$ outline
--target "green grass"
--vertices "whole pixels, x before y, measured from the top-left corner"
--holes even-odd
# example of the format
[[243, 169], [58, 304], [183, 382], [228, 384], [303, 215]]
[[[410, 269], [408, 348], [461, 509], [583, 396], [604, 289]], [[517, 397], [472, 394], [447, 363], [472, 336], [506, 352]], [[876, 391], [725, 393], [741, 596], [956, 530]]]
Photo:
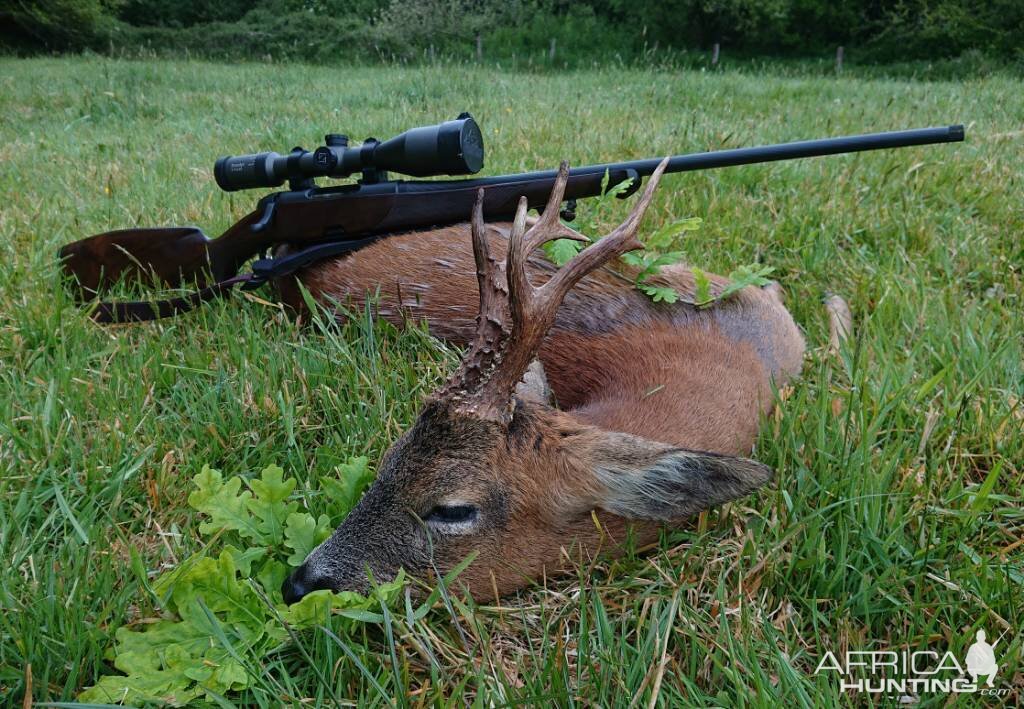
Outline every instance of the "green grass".
[[[106, 329], [93, 326], [60, 287], [55, 259], [58, 245], [106, 229], [195, 223], [214, 235], [251, 208], [258, 194], [222, 194], [211, 179], [217, 155], [313, 145], [325, 131], [382, 137], [471, 109], [485, 130], [488, 174], [552, 167], [564, 156], [575, 164], [960, 121], [969, 126], [966, 144], [728, 169], [666, 178], [648, 224], [701, 215], [707, 226], [688, 243], [688, 261], [719, 273], [756, 260], [772, 266], [810, 343], [804, 374], [765, 426], [755, 455], [778, 470], [776, 485], [665, 537], [652, 553], [582, 565], [579, 574], [482, 608], [456, 598], [416, 620], [397, 608], [386, 622], [310, 631], [269, 658], [252, 691], [225, 701], [263, 705], [344, 699], [363, 704], [478, 705], [753, 705], [864, 704], [863, 696], [840, 695], [834, 677], [813, 674], [825, 651], [896, 648], [951, 650], [962, 659], [976, 628], [999, 636], [1000, 683], [1021, 698], [1024, 603], [1024, 309], [1021, 267], [1024, 262], [1024, 82], [998, 77], [954, 83], [611, 70], [540, 76], [471, 68], [365, 69], [75, 59], [0, 60], [0, 577], [0, 703], [21, 702], [30, 665], [35, 701], [68, 700], [111, 668], [104, 656], [117, 626], [158, 615], [129, 564], [133, 548], [155, 574], [197, 549], [197, 523], [184, 502], [190, 479], [204, 464], [247, 476], [274, 462], [307, 483], [351, 455], [378, 457], [413, 418], [419, 401], [454, 363], [454, 354], [417, 330], [402, 332], [358, 317], [342, 329], [301, 328], [265, 301], [240, 297], [161, 324]], [[824, 293], [843, 294], [854, 310], [856, 336], [839, 356], [828, 354]]]

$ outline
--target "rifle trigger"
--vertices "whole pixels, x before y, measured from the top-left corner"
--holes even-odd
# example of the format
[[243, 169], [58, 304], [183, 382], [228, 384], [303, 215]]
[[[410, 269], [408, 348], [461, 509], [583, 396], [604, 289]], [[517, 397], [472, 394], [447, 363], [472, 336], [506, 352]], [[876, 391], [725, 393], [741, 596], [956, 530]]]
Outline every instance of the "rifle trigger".
[[275, 267], [278, 263], [272, 258], [260, 258], [253, 262], [251, 267], [252, 271], [250, 279], [242, 284], [242, 290], [252, 290], [261, 286], [270, 280], [275, 274]]
[[277, 203], [275, 199], [270, 199], [265, 203], [263, 213], [258, 221], [251, 226], [251, 232], [258, 233], [264, 231], [270, 224], [275, 213]]

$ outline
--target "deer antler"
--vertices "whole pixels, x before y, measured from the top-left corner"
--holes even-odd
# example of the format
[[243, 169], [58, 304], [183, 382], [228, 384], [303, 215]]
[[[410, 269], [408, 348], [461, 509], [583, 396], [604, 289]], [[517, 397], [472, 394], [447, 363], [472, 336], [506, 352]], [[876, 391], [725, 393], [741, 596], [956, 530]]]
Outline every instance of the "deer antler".
[[505, 265], [506, 279], [501, 278], [499, 263], [490, 255], [483, 216], [483, 189], [479, 189], [471, 220], [472, 239], [478, 279], [480, 302], [476, 333], [456, 373], [433, 398], [451, 400], [460, 412], [500, 422], [509, 421], [514, 388], [527, 369], [551, 326], [566, 294], [584, 276], [626, 252], [644, 247], [636, 237], [637, 230], [668, 162], [667, 157], [652, 174], [643, 194], [626, 220], [611, 233], [577, 254], [541, 286], [532, 286], [527, 273], [527, 260], [531, 252], [550, 241], [563, 238], [585, 241], [590, 239], [561, 224], [559, 211], [568, 179], [569, 165], [562, 161], [548, 202], [539, 219], [527, 230], [527, 200], [521, 197], [512, 226]]

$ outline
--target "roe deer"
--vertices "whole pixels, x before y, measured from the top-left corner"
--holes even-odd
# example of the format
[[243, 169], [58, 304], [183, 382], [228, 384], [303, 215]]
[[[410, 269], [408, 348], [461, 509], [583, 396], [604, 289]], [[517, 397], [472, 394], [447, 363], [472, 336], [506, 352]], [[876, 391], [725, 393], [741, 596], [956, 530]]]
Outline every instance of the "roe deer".
[[[478, 555], [458, 579], [475, 598], [502, 595], [562, 568], [565, 549], [620, 549], [630, 529], [637, 543], [654, 541], [662, 524], [679, 522], [705, 509], [748, 494], [771, 479], [771, 469], [747, 458], [756, 437], [760, 415], [772, 404], [772, 389], [799, 373], [805, 341], [782, 302], [778, 287], [748, 288], [705, 309], [684, 302], [695, 290], [692, 274], [683, 267], [663, 268], [662, 279], [685, 296], [676, 304], [654, 303], [605, 265], [627, 251], [642, 248], [636, 234], [665, 166], [663, 162], [625, 223], [557, 269], [536, 252], [541, 245], [556, 238], [586, 239], [560, 223], [558, 218], [568, 167], [564, 161], [547, 207], [529, 229], [525, 199], [511, 224], [485, 225], [479, 196], [469, 225], [389, 237], [352, 254], [307, 270], [301, 280], [315, 298], [341, 300], [381, 289], [379, 313], [399, 324], [410, 315], [425, 318], [432, 334], [468, 347], [457, 373], [427, 401], [414, 425], [386, 452], [374, 484], [330, 538], [317, 547], [283, 585], [284, 598], [290, 603], [319, 588], [366, 590], [368, 568], [377, 580], [391, 578], [401, 569], [418, 576], [447, 571], [474, 551]], [[715, 277], [712, 288], [721, 289], [727, 281]], [[491, 254], [507, 251], [504, 264]]]

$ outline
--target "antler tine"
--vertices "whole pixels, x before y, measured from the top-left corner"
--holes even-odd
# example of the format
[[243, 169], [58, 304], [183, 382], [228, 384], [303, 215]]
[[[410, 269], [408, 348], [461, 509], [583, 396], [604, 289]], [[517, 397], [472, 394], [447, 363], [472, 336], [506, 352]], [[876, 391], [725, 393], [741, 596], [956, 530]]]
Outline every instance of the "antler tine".
[[518, 323], [525, 322], [533, 300], [534, 289], [528, 278], [526, 265], [529, 254], [547, 242], [561, 238], [566, 238], [589, 243], [589, 238], [562, 224], [560, 220], [560, 210], [569, 176], [569, 162], [563, 159], [560, 164], [547, 204], [538, 219], [526, 230], [528, 205], [525, 198], [520, 199], [510, 234], [506, 267], [509, 290], [509, 302], [515, 328], [524, 329]]
[[[526, 265], [529, 252], [526, 248], [526, 242], [529, 234], [526, 230], [527, 201], [525, 197], [520, 199], [510, 233], [506, 261], [506, 276], [509, 294], [508, 300], [514, 329], [518, 338], [522, 327], [520, 323], [525, 322], [526, 316], [532, 302], [533, 287], [528, 279]], [[537, 227], [536, 223], [530, 231]]]
[[475, 335], [457, 371], [443, 388], [434, 394], [434, 400], [449, 397], [464, 399], [476, 391], [488, 378], [493, 368], [501, 358], [501, 347], [510, 330], [508, 319], [508, 291], [500, 272], [499, 264], [490, 254], [483, 215], [484, 188], [479, 188], [471, 217], [471, 232], [479, 295], [479, 307]]
[[490, 255], [483, 214], [484, 188], [479, 188], [471, 217], [471, 234], [478, 282], [480, 306], [477, 333], [478, 334], [489, 325], [501, 328], [505, 327], [505, 309], [507, 302], [507, 290], [499, 276], [498, 264]]
[[526, 234], [522, 248], [527, 257], [535, 249], [550, 241], [562, 238], [583, 242], [590, 242], [589, 238], [570, 228], [561, 223], [560, 218], [561, 204], [564, 199], [564, 193], [568, 182], [569, 172], [569, 162], [564, 160], [560, 164], [556, 178], [547, 203], [539, 217]]
[[643, 194], [625, 221], [610, 234], [602, 238], [592, 246], [581, 251], [551, 277], [548, 282], [538, 289], [537, 295], [543, 300], [554, 300], [560, 303], [565, 294], [584, 276], [600, 267], [612, 259], [632, 250], [643, 248], [643, 244], [636, 238], [636, 233], [669, 161], [666, 156], [651, 175]]

